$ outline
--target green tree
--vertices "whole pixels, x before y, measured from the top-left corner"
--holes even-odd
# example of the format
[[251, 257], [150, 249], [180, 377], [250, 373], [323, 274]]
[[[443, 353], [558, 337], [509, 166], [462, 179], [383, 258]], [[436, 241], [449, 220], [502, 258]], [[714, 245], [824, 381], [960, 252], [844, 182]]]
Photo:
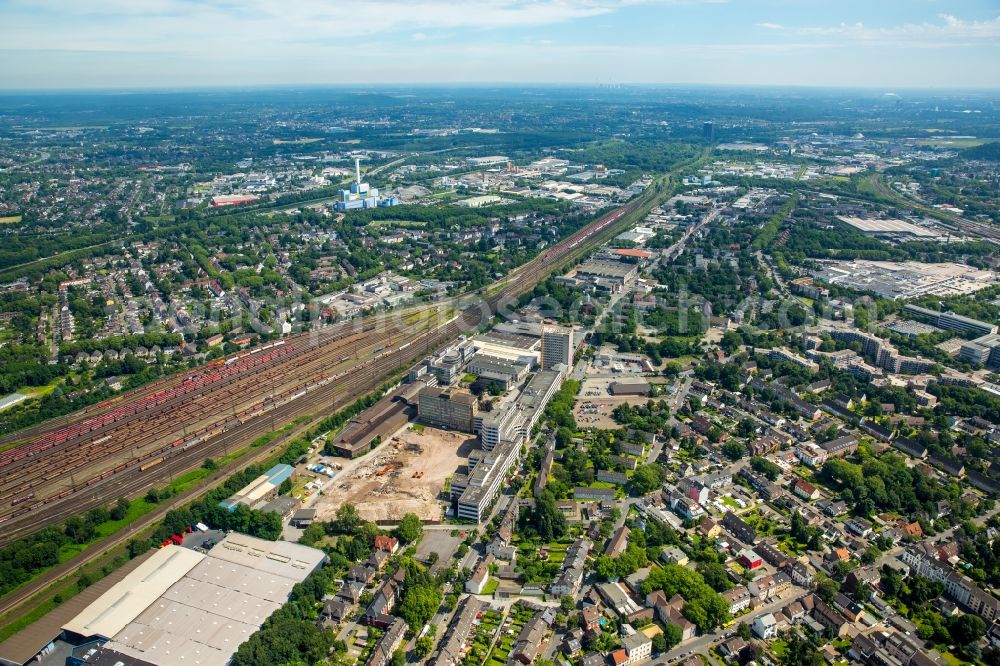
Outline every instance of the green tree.
[[663, 651], [669, 650], [680, 643], [683, 635], [681, 628], [674, 624], [668, 623], [664, 627], [664, 631], [663, 635], [665, 642], [665, 647]]
[[730, 440], [722, 445], [722, 452], [732, 460], [738, 460], [744, 457], [747, 452], [746, 446], [741, 442], [734, 440]]
[[403, 543], [408, 544], [413, 544], [419, 541], [423, 532], [423, 527], [422, 522], [418, 516], [412, 513], [407, 513], [402, 518], [396, 530], [396, 534]]
[[704, 580], [711, 588], [717, 592], [724, 592], [728, 590], [732, 587], [732, 583], [723, 565], [716, 562], [700, 562], [697, 566], [697, 570], [702, 576]]
[[531, 536], [536, 536], [543, 541], [547, 542], [559, 539], [566, 533], [567, 527], [566, 517], [558, 508], [555, 503], [555, 499], [551, 491], [546, 487], [536, 502], [534, 509], [525, 509], [520, 518], [520, 529], [522, 533]]
[[336, 518], [334, 522], [336, 531], [340, 533], [350, 534], [356, 531], [362, 522], [362, 520], [355, 506], [349, 503], [345, 503], [336, 511]]
[[744, 640], [749, 641], [752, 637], [752, 633], [749, 625], [745, 622], [740, 622], [737, 628], [737, 635]]
[[632, 486], [637, 493], [643, 495], [656, 491], [662, 487], [664, 480], [664, 472], [661, 465], [654, 463], [640, 465], [636, 468], [631, 479]]
[[406, 621], [412, 631], [419, 631], [433, 616], [442, 601], [442, 594], [434, 585], [424, 584], [407, 585], [397, 611], [398, 615]]
[[840, 585], [837, 581], [825, 576], [818, 577], [816, 585], [816, 594], [827, 603], [831, 603], [834, 597], [840, 591]]
[[984, 622], [979, 616], [968, 614], [962, 614], [952, 619], [948, 628], [952, 638], [955, 643], [963, 646], [978, 640], [984, 636], [986, 627]]
[[130, 501], [123, 497], [119, 497], [116, 502], [115, 506], [110, 510], [110, 517], [117, 521], [124, 519], [126, 516], [130, 507]]
[[752, 469], [763, 475], [771, 481], [775, 481], [781, 473], [781, 469], [776, 464], [765, 458], [757, 456], [751, 458], [751, 465]]
[[807, 639], [803, 638], [796, 632], [788, 632], [785, 637], [787, 644], [787, 649], [781, 660], [781, 666], [824, 666], [825, 661], [814, 644]]

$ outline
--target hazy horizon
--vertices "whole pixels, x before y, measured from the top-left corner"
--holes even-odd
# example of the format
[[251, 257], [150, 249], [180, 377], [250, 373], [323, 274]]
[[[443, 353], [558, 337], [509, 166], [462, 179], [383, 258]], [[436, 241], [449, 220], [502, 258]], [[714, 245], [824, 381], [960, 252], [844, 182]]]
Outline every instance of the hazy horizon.
[[253, 0], [237, 5], [217, 0], [153, 0], [141, 3], [107, 0], [73, 3], [63, 0], [10, 0], [0, 8], [0, 89], [6, 91], [384, 85], [690, 85], [847, 88], [1000, 89], [1000, 8], [994, 0], [900, 0], [878, 3], [849, 0], [833, 3], [762, 0], [473, 0], [457, 5], [439, 0], [346, 0], [341, 2]]

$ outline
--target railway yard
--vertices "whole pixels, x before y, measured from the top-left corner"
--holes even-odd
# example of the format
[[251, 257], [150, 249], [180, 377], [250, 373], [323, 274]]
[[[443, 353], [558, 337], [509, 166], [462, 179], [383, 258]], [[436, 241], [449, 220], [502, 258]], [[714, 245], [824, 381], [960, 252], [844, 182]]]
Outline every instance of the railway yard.
[[232, 451], [298, 417], [336, 410], [378, 387], [386, 379], [464, 331], [472, 330], [495, 313], [502, 302], [523, 292], [563, 261], [578, 252], [647, 200], [642, 197], [596, 220], [510, 274], [495, 291], [480, 290], [478, 297], [456, 311], [454, 299], [406, 311], [379, 321], [370, 318], [268, 344], [176, 376], [0, 442], [0, 504], [1, 544], [121, 496], [135, 496], [197, 466], [205, 459]]

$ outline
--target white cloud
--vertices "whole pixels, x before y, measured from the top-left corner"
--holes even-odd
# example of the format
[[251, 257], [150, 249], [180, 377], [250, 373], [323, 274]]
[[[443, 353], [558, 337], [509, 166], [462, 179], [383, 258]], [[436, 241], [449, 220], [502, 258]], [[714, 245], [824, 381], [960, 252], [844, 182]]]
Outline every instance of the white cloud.
[[341, 41], [402, 32], [411, 34], [416, 41], [442, 30], [484, 30], [546, 26], [612, 14], [628, 7], [643, 5], [714, 4], [728, 0], [460, 0], [238, 0], [0, 0], [0, 35], [6, 48], [22, 49], [143, 50], [172, 50], [192, 53], [230, 42], [256, 51], [270, 44], [324, 40]]
[[1000, 44], [1000, 14], [995, 19], [980, 21], [966, 21], [951, 15], [939, 15], [940, 22], [907, 23], [888, 27], [871, 27], [862, 22], [850, 23], [842, 23], [836, 26], [799, 28], [795, 32], [800, 35], [837, 37], [851, 41], [889, 46], [928, 47], [960, 46], [967, 45], [969, 41], [996, 41]]
[[784, 26], [780, 24], [767, 22], [759, 23], [758, 22], [757, 26], [765, 29], [772, 30], [785, 30]]

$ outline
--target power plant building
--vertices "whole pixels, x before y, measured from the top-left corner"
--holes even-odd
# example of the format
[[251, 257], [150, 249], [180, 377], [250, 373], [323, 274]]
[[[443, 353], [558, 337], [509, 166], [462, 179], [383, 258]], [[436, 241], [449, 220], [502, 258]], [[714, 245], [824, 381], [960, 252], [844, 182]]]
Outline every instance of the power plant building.
[[370, 186], [367, 182], [362, 182], [360, 175], [360, 159], [355, 159], [356, 179], [349, 189], [343, 189], [339, 191], [339, 199], [335, 202], [334, 206], [337, 211], [343, 211], [390, 206], [398, 204], [398, 199], [394, 197], [380, 198], [378, 189]]

